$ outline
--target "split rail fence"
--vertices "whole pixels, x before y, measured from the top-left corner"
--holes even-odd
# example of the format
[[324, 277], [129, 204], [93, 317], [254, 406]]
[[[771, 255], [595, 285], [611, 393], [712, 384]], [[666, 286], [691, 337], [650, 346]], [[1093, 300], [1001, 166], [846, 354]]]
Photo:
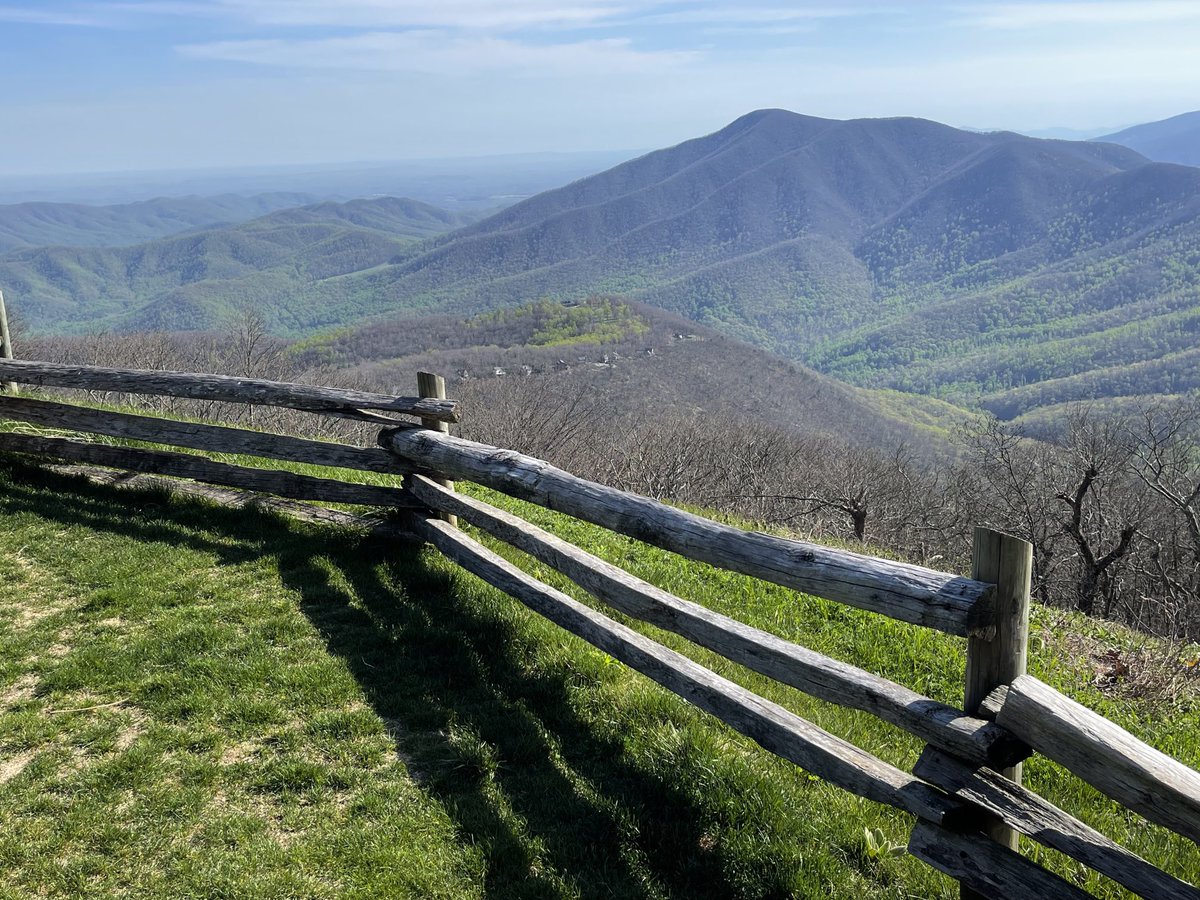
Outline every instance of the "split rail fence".
[[[716, 717], [769, 751], [856, 795], [903, 810], [917, 818], [907, 852], [960, 881], [964, 897], [1085, 897], [1090, 895], [1017, 852], [1018, 834], [1063, 853], [1145, 898], [1200, 900], [1200, 891], [1144, 860], [1021, 785], [1021, 761], [1040, 752], [1129, 809], [1200, 844], [1200, 775], [1026, 673], [1031, 548], [1024, 540], [977, 528], [972, 578], [731, 527], [650, 499], [578, 478], [542, 460], [449, 435], [461, 412], [439, 376], [420, 374], [417, 396], [403, 397], [224, 376], [102, 368], [0, 358], [0, 383], [271, 405], [382, 424], [377, 446], [368, 448], [208, 424], [156, 418], [25, 396], [0, 395], [0, 418], [58, 431], [403, 476], [402, 489], [218, 462], [198, 455], [39, 433], [0, 432], [0, 450], [86, 465], [73, 470], [113, 485], [165, 487], [231, 505], [264, 505], [312, 521], [359, 526], [431, 544], [447, 557], [551, 621]], [[473, 482], [702, 562], [967, 639], [965, 704], [959, 709], [671, 594], [501, 509], [454, 491], [454, 480]], [[668, 631], [823, 701], [863, 710], [917, 737], [928, 746], [909, 774], [532, 577], [458, 529], [460, 519], [550, 565], [610, 608]], [[315, 505], [311, 501], [381, 507], [389, 514], [377, 519]]]

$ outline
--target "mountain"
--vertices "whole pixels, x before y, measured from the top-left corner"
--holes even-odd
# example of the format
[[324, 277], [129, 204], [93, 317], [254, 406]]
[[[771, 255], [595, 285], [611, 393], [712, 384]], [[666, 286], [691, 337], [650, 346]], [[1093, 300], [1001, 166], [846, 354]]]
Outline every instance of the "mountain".
[[198, 330], [219, 327], [235, 308], [279, 306], [289, 294], [302, 294], [309, 284], [385, 264], [409, 253], [417, 240], [472, 221], [476, 214], [448, 211], [404, 198], [380, 198], [339, 204], [327, 202], [280, 210], [239, 225], [191, 232], [133, 246], [110, 248], [84, 247], [46, 247], [15, 251], [0, 257], [0, 281], [22, 319], [35, 330], [88, 330], [118, 326], [124, 329]]
[[54, 245], [73, 246], [119, 246], [148, 241], [197, 228], [246, 221], [277, 210], [312, 202], [312, 196], [295, 193], [269, 193], [250, 196], [237, 195], [166, 197], [127, 204], [100, 206], [66, 203], [31, 202], [0, 206], [0, 254], [19, 248]]
[[464, 312], [541, 296], [577, 298], [591, 291], [610, 291], [667, 309], [861, 385], [927, 393], [1013, 415], [1065, 397], [1174, 392], [1200, 385], [1190, 369], [1174, 378], [1150, 372], [1155, 361], [1192, 347], [1200, 320], [1196, 287], [1200, 282], [1200, 171], [1152, 162], [1113, 144], [1038, 140], [1007, 133], [975, 134], [915, 119], [835, 121], [761, 110], [709, 136], [652, 154], [502, 211], [468, 228], [443, 236], [398, 263], [342, 279], [328, 291], [352, 291], [380, 308]]
[[1193, 111], [1162, 120], [1134, 126], [1112, 134], [1096, 138], [1093, 140], [1115, 143], [1131, 148], [1152, 160], [1200, 167], [1200, 111]]
[[[485, 219], [414, 245], [374, 246], [382, 233], [352, 228], [354, 247], [314, 240], [257, 270], [254, 253], [221, 248], [222, 270], [185, 278], [178, 267], [130, 291], [118, 269], [115, 293], [94, 262], [7, 257], [0, 265], [0, 284], [21, 277], [43, 326], [86, 328], [99, 312], [115, 327], [211, 327], [231, 302], [256, 303], [278, 332], [297, 336], [375, 316], [468, 315], [538, 299], [579, 300], [594, 294], [614, 294], [666, 310], [858, 385], [923, 393], [1012, 415], [1075, 397], [1177, 392], [1200, 386], [1197, 366], [1174, 370], [1168, 360], [1193, 348], [1200, 325], [1200, 169], [1157, 163], [1114, 143], [1041, 140], [1004, 132], [978, 134], [919, 119], [831, 120], [761, 109], [716, 132], [651, 154], [505, 208]], [[86, 275], [96, 286], [82, 302], [69, 283]], [[55, 291], [76, 304], [53, 310], [40, 299]], [[161, 258], [153, 243], [142, 251]]]
[[431, 237], [466, 225], [478, 220], [483, 214], [475, 212], [451, 211], [407, 198], [384, 197], [372, 199], [359, 199], [341, 203], [329, 201], [280, 210], [256, 220], [255, 227], [290, 225], [331, 224], [377, 231], [391, 236], [417, 238]]
[[527, 406], [550, 414], [562, 397], [586, 398], [586, 403], [600, 403], [611, 430], [644, 425], [648, 405], [663, 411], [663, 416], [692, 415], [717, 422], [760, 421], [812, 437], [819, 434], [886, 451], [901, 444], [934, 455], [947, 452], [946, 431], [965, 418], [960, 410], [933, 401], [856, 388], [655, 307], [610, 297], [591, 297], [581, 302], [540, 301], [463, 318], [445, 315], [382, 320], [301, 341], [292, 351], [296, 362], [310, 371], [336, 369], [341, 380], [375, 390], [394, 391], [421, 370], [445, 373], [454, 393], [475, 410], [469, 418], [478, 422], [491, 408], [510, 408], [511, 402], [492, 402], [493, 395], [528, 397]]

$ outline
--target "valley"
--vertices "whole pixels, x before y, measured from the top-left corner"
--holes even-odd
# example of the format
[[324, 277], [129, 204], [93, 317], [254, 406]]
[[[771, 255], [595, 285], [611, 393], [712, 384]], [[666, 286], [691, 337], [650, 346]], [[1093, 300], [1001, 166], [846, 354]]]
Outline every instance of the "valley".
[[1130, 149], [1109, 143], [1040, 140], [1004, 132], [977, 134], [919, 119], [831, 120], [761, 109], [708, 136], [649, 154], [482, 217], [389, 198], [324, 203], [270, 213], [253, 220], [119, 248], [63, 247], [13, 250], [0, 258], [0, 278], [34, 331], [216, 329], [238, 310], [252, 308], [280, 335], [299, 338], [347, 327], [435, 315], [468, 316], [545, 299], [574, 302], [596, 295], [620, 297], [668, 312], [860, 387], [920, 394], [1012, 418], [1067, 401], [1179, 394], [1200, 385], [1189, 359], [1200, 313], [1200, 169], [1150, 161]]

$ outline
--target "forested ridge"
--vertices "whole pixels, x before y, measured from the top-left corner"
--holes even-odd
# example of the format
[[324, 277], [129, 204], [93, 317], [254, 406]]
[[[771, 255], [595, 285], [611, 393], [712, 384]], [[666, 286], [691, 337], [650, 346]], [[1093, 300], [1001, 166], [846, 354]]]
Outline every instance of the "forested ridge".
[[176, 236], [126, 248], [47, 248], [19, 250], [0, 258], [0, 280], [20, 302], [30, 325], [39, 330], [215, 328], [244, 308], [254, 308], [278, 335], [301, 336], [380, 317], [464, 316], [544, 299], [575, 301], [603, 293], [664, 309], [859, 385], [927, 394], [1012, 417], [1072, 399], [1177, 394], [1199, 386], [1194, 365], [1177, 365], [1193, 344], [1200, 288], [1200, 169], [1151, 162], [1131, 150], [1110, 143], [1037, 140], [1010, 133], [973, 133], [918, 119], [836, 121], [762, 109], [713, 134], [661, 150], [521, 202], [475, 223], [412, 201], [366, 200], [280, 211], [241, 225]]

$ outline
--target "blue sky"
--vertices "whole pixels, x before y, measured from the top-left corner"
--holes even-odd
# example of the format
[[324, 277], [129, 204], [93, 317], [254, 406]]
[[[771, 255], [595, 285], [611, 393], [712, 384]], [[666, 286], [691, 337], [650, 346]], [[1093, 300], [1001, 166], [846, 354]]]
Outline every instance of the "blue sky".
[[1095, 131], [1200, 109], [1200, 0], [1074, 0], [1070, 2], [763, 2], [579, 0], [160, 0], [0, 0], [0, 174], [182, 168], [485, 155], [522, 152], [652, 148], [711, 131], [753, 108], [778, 107], [829, 117], [917, 115], [957, 125], [1034, 131], [1056, 127]]

